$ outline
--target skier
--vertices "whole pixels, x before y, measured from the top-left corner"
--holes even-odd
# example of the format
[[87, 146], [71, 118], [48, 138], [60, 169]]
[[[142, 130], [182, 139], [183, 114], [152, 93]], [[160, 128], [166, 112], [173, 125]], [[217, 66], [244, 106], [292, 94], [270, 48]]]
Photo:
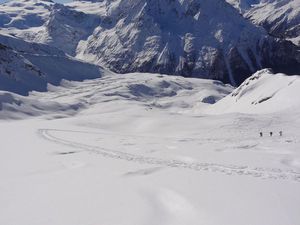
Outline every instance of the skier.
[[260, 133], [260, 137], [263, 137], [263, 133], [261, 131]]
[[274, 136], [273, 135], [273, 132], [270, 132], [270, 137]]
[[283, 134], [282, 130], [281, 132], [280, 130], [279, 135], [282, 136]]

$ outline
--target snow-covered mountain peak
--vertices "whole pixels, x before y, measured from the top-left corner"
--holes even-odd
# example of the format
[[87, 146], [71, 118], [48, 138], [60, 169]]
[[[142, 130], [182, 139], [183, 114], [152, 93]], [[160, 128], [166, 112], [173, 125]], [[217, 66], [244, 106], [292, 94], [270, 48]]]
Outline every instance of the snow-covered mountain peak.
[[49, 1], [23, 0], [19, 1], [13, 0], [0, 6], [0, 18], [4, 18], [0, 25], [2, 33], [17, 37], [26, 41], [45, 44], [60, 49], [65, 53], [84, 61], [103, 66], [120, 73], [135, 72], [146, 72], [182, 75], [188, 77], [194, 77], [216, 79], [235, 85], [242, 82], [253, 73], [261, 68], [270, 67], [276, 72], [284, 72], [293, 74], [300, 70], [300, 51], [289, 42], [281, 41], [269, 36], [263, 28], [255, 26], [251, 22], [244, 18], [229, 4], [223, 0], [122, 0], [76, 1], [62, 5]]
[[277, 37], [284, 38], [293, 41], [295, 44], [300, 45], [300, 31], [299, 27], [300, 21], [300, 0], [226, 0], [241, 12], [245, 17], [249, 19], [254, 23], [262, 26], [271, 34]]
[[[101, 24], [86, 41], [81, 42], [77, 49], [79, 58], [103, 65], [117, 72], [131, 72], [136, 71], [155, 72], [217, 79], [234, 84], [242, 81], [258, 69], [265, 67], [273, 67], [271, 58], [278, 56], [277, 48], [271, 46], [276, 45], [276, 41], [272, 40], [263, 29], [259, 28], [246, 20], [228, 4], [222, 0], [175, 0], [171, 1], [165, 0], [140, 0], [136, 1], [126, 0], [116, 1], [103, 1], [100, 8], [104, 11]], [[87, 3], [78, 2], [71, 4], [73, 8], [85, 10]], [[292, 46], [284, 45], [287, 49]]]

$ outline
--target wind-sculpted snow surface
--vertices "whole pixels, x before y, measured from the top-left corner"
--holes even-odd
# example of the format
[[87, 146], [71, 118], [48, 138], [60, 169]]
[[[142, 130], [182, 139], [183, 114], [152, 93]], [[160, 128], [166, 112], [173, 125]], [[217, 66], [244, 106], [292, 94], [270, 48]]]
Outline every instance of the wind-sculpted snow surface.
[[[250, 77], [234, 90], [232, 86], [223, 84], [222, 82], [192, 78], [186, 78], [156, 74], [149, 74], [137, 73], [121, 75], [102, 70], [103, 78], [82, 82], [74, 83], [63, 80], [60, 87], [49, 85], [44, 87], [49, 91], [45, 93], [33, 92], [28, 97], [24, 97], [8, 92], [1, 92], [0, 113], [0, 119], [15, 118], [22, 118], [30, 116], [34, 116], [49, 115], [49, 118], [67, 117], [72, 116], [92, 107], [103, 103], [112, 104], [116, 101], [121, 101], [136, 102], [145, 106], [147, 110], [158, 109], [200, 114], [246, 113], [276, 113], [294, 108], [297, 109], [300, 105], [300, 101], [297, 97], [300, 86], [300, 80], [299, 75], [289, 76], [282, 74], [274, 74], [267, 68], [256, 73]], [[72, 97], [68, 96], [72, 93]]]
[[121, 101], [136, 102], [145, 106], [149, 110], [154, 108], [165, 109], [191, 110], [198, 104], [205, 106], [218, 101], [227, 95], [233, 90], [231, 86], [217, 81], [177, 77], [155, 74], [125, 74], [127, 75], [114, 74], [106, 71], [102, 71], [104, 76], [103, 78], [87, 81], [75, 83], [63, 81], [59, 87], [48, 85], [48, 93], [31, 92], [29, 96], [25, 97], [15, 94], [7, 92], [0, 92], [0, 119], [19, 119], [26, 118], [30, 116], [38, 116], [47, 115], [54, 118], [74, 116], [84, 110], [99, 104], [106, 103], [113, 104], [117, 101]]

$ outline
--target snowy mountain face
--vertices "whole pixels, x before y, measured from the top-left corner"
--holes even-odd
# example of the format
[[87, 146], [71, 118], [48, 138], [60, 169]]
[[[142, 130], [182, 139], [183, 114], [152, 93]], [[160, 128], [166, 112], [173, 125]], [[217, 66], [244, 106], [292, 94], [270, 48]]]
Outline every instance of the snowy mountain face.
[[12, 1], [1, 5], [0, 10], [0, 17], [4, 17], [2, 24], [0, 24], [7, 33], [17, 36], [27, 41], [42, 43], [54, 46], [62, 50], [69, 55], [75, 56], [75, 51], [79, 41], [88, 37], [95, 27], [99, 22], [100, 18], [90, 15], [89, 16], [81, 12], [71, 10], [67, 7], [47, 0], [45, 1], [34, 0], [26, 1], [21, 0], [16, 3]]
[[255, 4], [261, 3], [260, 2], [260, 0], [226, 0], [229, 4], [233, 5], [236, 9], [238, 9], [240, 13], [243, 13], [248, 10]]
[[35, 90], [40, 91], [47, 91], [47, 83], [59, 85], [62, 79], [77, 80], [82, 80], [92, 78], [96, 78], [101, 76], [101, 69], [94, 65], [80, 61], [72, 57], [67, 56], [64, 52], [48, 45], [27, 42], [10, 36], [0, 35], [0, 89], [13, 92], [24, 95], [27, 95], [29, 91]]
[[[250, 72], [267, 66], [279, 71], [299, 72], [299, 50], [292, 43], [270, 37], [264, 29], [253, 25], [223, 0], [119, 0], [77, 1], [63, 6], [46, 0], [14, 0], [0, 5], [0, 216], [1, 225], [215, 225], [299, 225], [300, 187], [300, 76], [289, 76], [264, 69], [249, 77]], [[98, 66], [103, 65], [118, 72], [143, 71], [179, 74], [196, 78], [148, 73], [117, 74]], [[217, 79], [242, 85], [236, 88], [217, 80], [203, 79], [198, 77]]]
[[24, 0], [19, 1], [9, 1], [5, 3], [1, 4], [0, 11], [0, 24], [2, 28], [8, 28], [27, 29], [35, 27], [41, 27], [49, 17], [50, 8], [54, 3], [50, 0], [32, 0], [28, 1]]
[[245, 18], [250, 19], [254, 23], [262, 26], [273, 36], [287, 39], [293, 41], [295, 44], [300, 45], [300, 0], [226, 0], [231, 4], [244, 14]]
[[40, 1], [34, 0], [19, 0], [6, 3], [0, 5], [1, 32], [6, 34], [13, 35], [26, 41], [46, 44], [60, 49], [67, 54], [85, 61], [104, 66], [116, 72], [122, 73], [133, 72], [146, 72], [182, 75], [188, 77], [197, 77], [221, 80], [226, 83], [239, 84], [254, 72], [261, 68], [270, 67], [276, 71], [294, 74], [300, 71], [300, 54], [297, 48], [290, 43], [272, 38], [262, 29], [254, 25], [242, 17], [228, 4], [222, 0], [134, 0], [75, 1], [66, 5], [56, 4], [51, 1], [45, 0]]
[[[294, 68], [296, 71], [284, 71], [291, 72], [299, 71], [299, 53], [292, 44], [279, 42], [271, 38], [261, 29], [255, 26], [243, 18], [225, 2], [218, 0], [198, 0], [172, 1], [162, 0], [158, 1], [150, 0], [140, 0], [136, 1], [101, 1], [97, 4], [101, 7], [101, 11], [106, 12], [103, 16], [102, 23], [87, 40], [80, 43], [77, 50], [79, 58], [103, 65], [117, 72], [123, 73], [136, 71], [145, 72], [154, 72], [217, 79], [234, 84], [241, 82], [253, 72], [262, 67], [271, 67], [275, 69]], [[86, 3], [76, 2], [69, 5], [77, 10], [86, 10]], [[286, 62], [282, 62], [282, 55], [285, 55]]]

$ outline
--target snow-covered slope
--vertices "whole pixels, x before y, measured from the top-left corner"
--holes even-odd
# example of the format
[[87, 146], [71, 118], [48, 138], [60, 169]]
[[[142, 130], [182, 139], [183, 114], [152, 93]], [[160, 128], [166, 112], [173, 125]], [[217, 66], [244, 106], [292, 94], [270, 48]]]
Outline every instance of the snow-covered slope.
[[[300, 220], [299, 208], [300, 202], [300, 118], [300, 107], [295, 104], [299, 91], [299, 79], [288, 85], [295, 77], [273, 75], [263, 72], [259, 79], [247, 81], [236, 94], [240, 97], [238, 101], [250, 102], [247, 98], [256, 100], [261, 98], [250, 97], [256, 93], [261, 97], [268, 96], [281, 88], [271, 99], [257, 104], [262, 106], [270, 101], [274, 107], [278, 100], [277, 111], [270, 114], [247, 114], [235, 113], [215, 115], [208, 115], [203, 113], [211, 104], [231, 92], [232, 88], [217, 81], [150, 74], [109, 75], [105, 73], [103, 77], [82, 82], [63, 82], [61, 87], [49, 86], [49, 92], [33, 93], [26, 97], [6, 92], [0, 92], [0, 119], [27, 118], [23, 120], [11, 121], [0, 120], [0, 215], [0, 224], [7, 225], [113, 225], [263, 225], [298, 225]], [[289, 97], [295, 107], [282, 111], [283, 107]], [[279, 96], [284, 96], [286, 101], [281, 101]], [[28, 118], [29, 114], [40, 116]], [[228, 107], [235, 101], [228, 101]], [[261, 130], [265, 136], [258, 136]], [[279, 136], [279, 131], [283, 131], [283, 136]], [[271, 130], [274, 137], [268, 136]]]
[[229, 85], [225, 85], [221, 82], [212, 80], [189, 78], [183, 78], [179, 76], [171, 76], [156, 74], [136, 73], [121, 75], [102, 70], [103, 77], [95, 80], [91, 80], [83, 82], [74, 82], [62, 81], [61, 86], [57, 87], [50, 85], [46, 87], [49, 92], [31, 92], [29, 96], [24, 97], [8, 92], [0, 92], [0, 118], [4, 119], [9, 118], [23, 118], [29, 116], [49, 115], [49, 118], [71, 116], [101, 105], [107, 105], [110, 107], [118, 102], [126, 102], [139, 105], [144, 107], [148, 110], [165, 110], [176, 113], [185, 114], [214, 114], [235, 113], [258, 114], [280, 113], [289, 110], [300, 109], [300, 101], [297, 97], [300, 89], [300, 75], [288, 76], [284, 74], [273, 74], [268, 68], [257, 72], [247, 79], [236, 89]]
[[8, 92], [0, 92], [0, 119], [21, 119], [30, 116], [42, 116], [49, 115], [48, 118], [57, 118], [61, 117], [72, 116], [86, 110], [96, 107], [113, 107], [126, 102], [139, 105], [149, 110], [155, 109], [185, 112], [189, 112], [202, 107], [207, 107], [207, 105], [215, 103], [230, 93], [234, 89], [229, 85], [225, 85], [218, 81], [207, 80], [191, 78], [185, 78], [174, 76], [170, 76], [155, 74], [141, 74], [137, 73], [122, 75], [103, 71], [103, 77], [101, 78], [82, 82], [73, 82], [63, 81], [58, 88], [49, 84], [47, 88], [49, 92], [42, 93], [38, 92], [31, 92], [29, 96], [24, 97]]
[[1, 4], [0, 11], [0, 26], [4, 28], [12, 28], [27, 29], [35, 27], [39, 27], [43, 25], [48, 19], [50, 14], [50, 9], [54, 2], [50, 0], [20, 0], [16, 1], [8, 1]]
[[[117, 72], [155, 72], [205, 78], [217, 79], [227, 83], [239, 84], [251, 74], [261, 68], [266, 67], [271, 67], [276, 71], [294, 74], [300, 71], [300, 54], [296, 47], [289, 43], [273, 39], [262, 29], [255, 26], [241, 16], [228, 4], [222, 0], [193, 0], [175, 1], [162, 0], [158, 1], [150, 0], [130, 1], [132, 0], [77, 1], [64, 5], [54, 3], [50, 1], [23, 0], [13, 1], [0, 5], [1, 16], [6, 18], [1, 25], [3, 33], [14, 35], [28, 41], [46, 44], [59, 48], [68, 54], [86, 61], [99, 64]], [[22, 26], [12, 21], [24, 21]]]
[[271, 34], [277, 37], [285, 38], [294, 42], [295, 44], [300, 45], [300, 0], [226, 0], [244, 14], [245, 17], [249, 19], [254, 23], [262, 26]]
[[270, 70], [266, 69], [257, 72], [246, 80], [235, 90], [229, 95], [214, 105], [210, 108], [211, 112], [219, 114], [222, 113], [238, 112], [245, 113], [273, 113], [295, 108], [300, 108], [299, 89], [300, 91], [300, 76], [287, 76], [283, 74], [273, 74]]
[[[15, 0], [0, 6], [3, 16], [9, 12], [9, 17], [0, 30], [0, 88], [7, 91], [0, 91], [0, 225], [263, 225], [299, 225], [300, 187], [300, 106], [299, 97], [300, 83], [299, 76], [288, 76], [264, 70], [257, 72], [236, 89], [219, 81], [143, 73], [117, 74], [69, 56], [74, 54], [86, 61], [95, 61], [108, 65], [116, 63], [115, 56], [122, 64], [115, 69], [130, 67], [130, 53], [136, 53], [139, 58], [135, 65], [138, 71], [145, 57], [158, 57], [157, 67], [145, 68], [150, 71], [165, 71], [171, 53], [175, 50], [174, 62], [193, 62], [202, 69], [203, 77], [239, 81], [233, 72], [231, 79], [219, 74], [224, 70], [240, 71], [239, 75], [246, 75], [243, 65], [250, 65], [256, 61], [282, 70], [297, 69], [297, 49], [286, 42], [279, 42], [269, 37], [258, 43], [250, 41], [266, 33], [244, 21], [231, 7], [216, 0], [207, 1], [167, 0], [97, 0], [73, 3], [68, 6], [56, 5], [50, 1], [24, 0]], [[251, 57], [243, 54], [249, 47], [258, 54]], [[26, 15], [36, 10], [40, 11], [30, 21]], [[147, 53], [140, 50], [140, 41], [145, 41]], [[198, 50], [204, 58], [192, 60]], [[239, 37], [233, 31], [241, 32], [245, 36]], [[202, 3], [198, 11], [194, 3]], [[170, 71], [175, 71], [178, 65], [174, 64]], [[94, 42], [96, 52], [90, 52]], [[102, 59], [97, 53], [104, 50]], [[147, 3], [143, 8], [137, 3]], [[89, 30], [81, 29], [89, 25]]]
[[83, 62], [71, 57], [67, 56], [64, 52], [50, 46], [41, 44], [31, 43], [9, 36], [4, 35], [0, 35], [0, 89], [10, 91], [24, 95], [27, 95], [29, 91], [33, 90], [42, 91], [46, 91], [48, 82], [55, 85], [59, 85], [62, 79], [75, 80], [81, 80], [101, 77], [101, 68], [91, 64]]

